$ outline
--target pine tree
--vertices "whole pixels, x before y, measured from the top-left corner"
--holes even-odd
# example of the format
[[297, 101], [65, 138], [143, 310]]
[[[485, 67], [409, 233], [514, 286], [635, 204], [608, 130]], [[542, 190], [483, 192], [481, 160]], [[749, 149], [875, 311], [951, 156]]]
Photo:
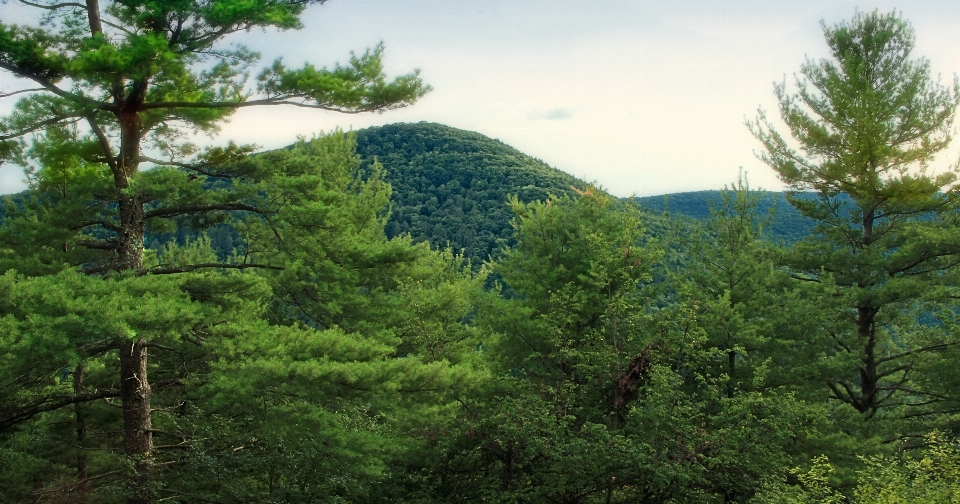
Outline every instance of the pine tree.
[[911, 58], [915, 32], [899, 14], [859, 13], [851, 21], [823, 27], [832, 58], [803, 63], [794, 94], [788, 93], [785, 83], [774, 85], [781, 116], [793, 140], [783, 137], [763, 113], [748, 126], [765, 147], [759, 158], [771, 166], [791, 189], [790, 204], [817, 223], [813, 233], [795, 245], [784, 259], [794, 276], [838, 308], [831, 313], [811, 315], [822, 318], [816, 340], [823, 343], [823, 358], [818, 378], [828, 386], [830, 396], [870, 418], [882, 411], [903, 407], [913, 409], [910, 415], [931, 413], [946, 398], [923, 386], [923, 367], [953, 342], [933, 316], [951, 304], [960, 252], [956, 166], [936, 173], [928, 165], [951, 141], [951, 129], [960, 94], [960, 83], [944, 86], [931, 79], [928, 61]]
[[[247, 76], [260, 56], [240, 45], [228, 46], [225, 37], [254, 29], [298, 29], [304, 8], [320, 1], [226, 0], [195, 0], [183, 2], [117, 1], [101, 6], [97, 0], [80, 3], [42, 0], [22, 3], [36, 9], [42, 20], [38, 27], [0, 23], [0, 69], [30, 84], [5, 96], [21, 96], [10, 115], [0, 120], [0, 156], [31, 171], [32, 196], [26, 201], [11, 207], [0, 247], [7, 265], [29, 274], [50, 274], [71, 266], [89, 274], [167, 274], [207, 268], [245, 269], [266, 266], [242, 261], [231, 264], [215, 261], [171, 267], [149, 263], [144, 244], [149, 231], [161, 232], [187, 226], [200, 230], [227, 219], [229, 211], [268, 216], [271, 201], [258, 192], [256, 177], [242, 161], [256, 146], [241, 146], [201, 149], [187, 140], [193, 132], [212, 133], [234, 112], [243, 107], [285, 105], [351, 113], [387, 110], [410, 105], [430, 89], [413, 73], [388, 81], [382, 72], [382, 45], [350, 59], [348, 65], [325, 69], [308, 64], [291, 70], [280, 59], [262, 69], [251, 86]], [[148, 350], [154, 343], [142, 335], [113, 338], [120, 359], [119, 395], [123, 408], [125, 449], [139, 475], [127, 502], [148, 502], [154, 498], [148, 487], [153, 465], [153, 435]], [[142, 171], [144, 163], [157, 168]]]

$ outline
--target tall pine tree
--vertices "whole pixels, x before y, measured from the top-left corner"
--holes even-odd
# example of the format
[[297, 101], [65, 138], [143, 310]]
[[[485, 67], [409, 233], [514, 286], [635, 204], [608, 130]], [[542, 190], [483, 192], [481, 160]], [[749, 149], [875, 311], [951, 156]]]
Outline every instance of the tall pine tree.
[[[0, 121], [0, 156], [32, 170], [32, 199], [7, 211], [16, 214], [1, 238], [4, 257], [26, 274], [52, 273], [71, 266], [90, 274], [120, 274], [173, 273], [208, 268], [244, 269], [263, 266], [244, 261], [232, 264], [208, 261], [171, 268], [144, 260], [147, 231], [167, 231], [184, 226], [202, 229], [225, 219], [228, 211], [267, 216], [274, 201], [257, 192], [256, 177], [238, 166], [254, 145], [201, 149], [187, 140], [195, 132], [213, 133], [234, 111], [244, 107], [286, 105], [352, 113], [392, 109], [412, 104], [428, 90], [415, 73], [389, 80], [383, 75], [382, 46], [350, 58], [349, 64], [328, 69], [308, 65], [290, 69], [279, 59], [262, 69], [251, 86], [247, 76], [260, 56], [241, 45], [228, 45], [226, 37], [254, 29], [298, 29], [304, 8], [320, 1], [226, 0], [194, 0], [183, 2], [128, 1], [75, 3], [43, 0], [23, 3], [36, 11], [42, 22], [32, 27], [0, 22], [0, 69], [27, 84], [6, 96], [20, 97], [12, 113]], [[129, 332], [103, 336], [112, 342], [119, 357], [118, 392], [122, 406], [125, 450], [139, 476], [129, 495], [129, 502], [147, 502], [154, 498], [148, 489], [154, 451], [148, 349], [154, 345], [145, 333]], [[156, 168], [142, 172], [144, 163]]]
[[[953, 119], [960, 95], [960, 83], [944, 86], [931, 79], [928, 61], [911, 58], [915, 33], [898, 13], [858, 13], [851, 21], [823, 27], [832, 58], [804, 63], [792, 95], [784, 84], [775, 85], [780, 114], [792, 139], [782, 136], [763, 113], [748, 126], [765, 147], [759, 156], [791, 187], [790, 202], [804, 215], [816, 221], [814, 232], [791, 249], [784, 261], [796, 278], [831, 300], [832, 312], [813, 315], [822, 318], [818, 337], [824, 352], [819, 377], [831, 396], [871, 419], [880, 412], [908, 408], [907, 416], [935, 413], [947, 398], [925, 386], [924, 369], [956, 341], [943, 330], [953, 312], [945, 311], [960, 284], [955, 276], [960, 255], [960, 221], [955, 166], [935, 173], [928, 164], [950, 144]], [[948, 316], [936, 321], [936, 313]]]

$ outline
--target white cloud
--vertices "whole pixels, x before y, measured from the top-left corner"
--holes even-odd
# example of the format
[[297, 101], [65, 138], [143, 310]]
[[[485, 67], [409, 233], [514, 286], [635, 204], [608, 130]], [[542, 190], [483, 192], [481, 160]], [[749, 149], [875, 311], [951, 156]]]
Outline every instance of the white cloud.
[[555, 108], [547, 111], [534, 111], [528, 114], [528, 119], [537, 120], [547, 120], [551, 121], [571, 119], [574, 113], [570, 110], [565, 108]]

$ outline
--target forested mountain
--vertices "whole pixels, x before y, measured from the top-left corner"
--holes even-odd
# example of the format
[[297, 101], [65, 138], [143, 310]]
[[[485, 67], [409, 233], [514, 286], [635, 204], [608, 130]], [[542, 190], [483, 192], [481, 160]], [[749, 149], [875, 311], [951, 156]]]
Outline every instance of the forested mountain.
[[[512, 214], [506, 202], [515, 194], [521, 202], [545, 200], [551, 195], [573, 195], [573, 188], [584, 189], [589, 183], [554, 168], [503, 143], [480, 134], [434, 123], [421, 122], [413, 124], [402, 123], [368, 128], [356, 132], [358, 149], [366, 168], [378, 160], [384, 167], [386, 180], [392, 185], [392, 212], [386, 228], [389, 238], [408, 232], [415, 241], [427, 241], [436, 247], [449, 247], [476, 261], [484, 260], [510, 240]], [[661, 215], [666, 211], [675, 216], [687, 216], [701, 221], [710, 217], [710, 206], [720, 204], [721, 190], [679, 193], [635, 199], [647, 213], [644, 225], [651, 231], [662, 233], [665, 227]], [[767, 192], [758, 204], [758, 213], [764, 216], [775, 210], [767, 235], [773, 239], [793, 243], [809, 231], [811, 223], [790, 205], [782, 193]]]
[[366, 168], [377, 160], [384, 166], [386, 181], [392, 185], [392, 213], [386, 228], [387, 235], [391, 238], [408, 232], [415, 241], [427, 241], [438, 247], [450, 246], [455, 251], [463, 250], [466, 256], [478, 260], [484, 260], [508, 239], [512, 232], [510, 221], [513, 215], [507, 204], [509, 196], [516, 195], [521, 202], [544, 200], [551, 195], [573, 194], [573, 188], [585, 188], [586, 183], [525, 154], [501, 142], [476, 133], [438, 124], [421, 122], [414, 124], [395, 124], [364, 129], [357, 132], [358, 151]]

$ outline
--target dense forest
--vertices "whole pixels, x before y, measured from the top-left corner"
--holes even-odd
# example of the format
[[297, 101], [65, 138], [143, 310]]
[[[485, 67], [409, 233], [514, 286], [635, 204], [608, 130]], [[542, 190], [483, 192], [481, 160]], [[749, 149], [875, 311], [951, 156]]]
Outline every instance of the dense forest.
[[791, 189], [783, 195], [752, 191], [745, 179], [711, 194], [624, 201], [478, 134], [424, 122], [326, 134], [268, 153], [247, 144], [205, 148], [190, 143], [194, 132], [212, 132], [239, 107], [285, 105], [355, 113], [409, 107], [430, 90], [416, 72], [389, 79], [383, 72], [382, 45], [333, 68], [267, 66], [248, 84], [257, 55], [222, 40], [254, 28], [298, 29], [305, 3], [266, 1], [38, 3], [40, 26], [0, 25], [0, 69], [30, 82], [0, 125], [1, 159], [27, 169], [31, 189], [5, 202], [0, 234], [0, 502], [160, 503], [837, 503], [956, 502], [960, 494], [958, 301], [960, 285], [960, 202], [955, 171], [928, 171], [929, 160], [949, 146], [960, 89], [932, 81], [927, 62], [912, 55], [913, 30], [897, 13], [862, 13], [823, 30], [833, 57], [803, 63], [795, 83], [775, 86], [784, 131], [761, 113], [747, 125], [762, 146], [761, 157]]

